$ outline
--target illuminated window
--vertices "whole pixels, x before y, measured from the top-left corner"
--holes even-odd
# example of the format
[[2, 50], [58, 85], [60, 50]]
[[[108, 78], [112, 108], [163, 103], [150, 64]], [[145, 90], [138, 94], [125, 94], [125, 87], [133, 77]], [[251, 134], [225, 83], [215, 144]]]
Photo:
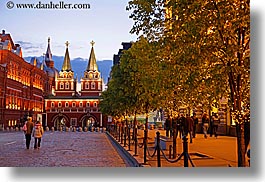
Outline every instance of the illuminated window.
[[97, 102], [94, 102], [94, 107], [97, 107]]
[[72, 107], [76, 107], [76, 103], [74, 101], [72, 104]]
[[67, 82], [65, 86], [65, 89], [69, 89], [69, 82]]
[[89, 89], [89, 82], [86, 82], [85, 85], [85, 89]]
[[58, 107], [62, 107], [62, 103], [60, 101], [58, 104]]
[[54, 106], [54, 102], [53, 103], [52, 101], [51, 106], [53, 109], [55, 105]]
[[90, 103], [88, 101], [86, 104], [86, 107], [90, 107]]
[[101, 82], [98, 82], [98, 90], [101, 90]]
[[60, 84], [60, 89], [64, 89], [64, 83], [62, 81]]
[[83, 107], [83, 103], [81, 101], [79, 104], [79, 107]]
[[95, 89], [95, 82], [92, 82], [91, 85], [91, 89]]
[[65, 104], [65, 107], [69, 107], [69, 103], [67, 101]]

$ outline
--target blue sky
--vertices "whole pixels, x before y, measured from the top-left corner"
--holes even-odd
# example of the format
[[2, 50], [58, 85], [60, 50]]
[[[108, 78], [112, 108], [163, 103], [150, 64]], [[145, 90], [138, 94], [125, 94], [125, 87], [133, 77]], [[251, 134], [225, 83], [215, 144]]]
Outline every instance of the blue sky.
[[[65, 3], [88, 3], [91, 7], [87, 10], [65, 10], [21, 9], [8, 9], [5, 4], [10, 0], [1, 0], [0, 5], [0, 15], [1, 19], [0, 24], [0, 30], [5, 29], [6, 33], [10, 33], [14, 41], [22, 46], [23, 52], [23, 56], [40, 56], [46, 51], [47, 43], [47, 38], [51, 37], [51, 47], [53, 55], [63, 56], [65, 51], [65, 42], [68, 41], [70, 42], [69, 50], [71, 59], [76, 57], [87, 58], [89, 57], [91, 46], [90, 42], [93, 40], [96, 42], [95, 46], [95, 53], [98, 60], [113, 59], [113, 54], [117, 53], [118, 49], [122, 48], [121, 44], [122, 42], [135, 41], [138, 37], [129, 33], [130, 30], [134, 22], [129, 18], [130, 12], [126, 11], [126, 5], [128, 4], [128, 0], [64, 0]], [[11, 0], [15, 3], [34, 3], [38, 4], [40, 0]], [[54, 3], [58, 3], [62, 0], [42, 0], [41, 3], [48, 3], [51, 1]]]

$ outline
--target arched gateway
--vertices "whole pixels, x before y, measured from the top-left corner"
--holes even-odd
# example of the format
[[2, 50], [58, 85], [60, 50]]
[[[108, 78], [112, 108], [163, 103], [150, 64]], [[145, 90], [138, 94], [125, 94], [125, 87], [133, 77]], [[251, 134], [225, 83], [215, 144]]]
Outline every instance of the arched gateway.
[[53, 126], [55, 129], [59, 129], [61, 127], [69, 126], [69, 118], [68, 120], [67, 116], [64, 115], [60, 113], [58, 114], [54, 117], [52, 121], [53, 125]]
[[97, 118], [92, 115], [84, 115], [81, 119], [80, 121], [82, 125], [82, 127], [86, 127], [88, 128], [95, 127], [99, 127], [99, 123], [97, 119]]

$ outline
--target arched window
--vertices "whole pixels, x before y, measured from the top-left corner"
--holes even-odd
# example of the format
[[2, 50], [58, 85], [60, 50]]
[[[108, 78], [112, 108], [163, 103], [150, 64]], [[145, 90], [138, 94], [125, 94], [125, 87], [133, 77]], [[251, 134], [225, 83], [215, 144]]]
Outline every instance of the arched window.
[[95, 89], [95, 82], [92, 82], [91, 85], [91, 89]]
[[76, 107], [76, 103], [74, 101], [72, 104], [72, 107]]
[[58, 104], [58, 107], [62, 107], [62, 103], [60, 101]]
[[79, 107], [83, 107], [83, 103], [81, 101], [79, 104]]
[[86, 104], [86, 107], [90, 107], [90, 103], [88, 101]]
[[65, 104], [65, 107], [69, 107], [69, 103], [67, 101]]
[[51, 104], [52, 109], [53, 108], [55, 107], [54, 102], [51, 103]]
[[64, 89], [64, 83], [62, 82], [60, 82], [60, 89]]
[[86, 82], [85, 85], [85, 89], [89, 89], [89, 82]]
[[66, 82], [65, 87], [65, 89], [69, 89], [69, 82]]
[[94, 102], [94, 107], [97, 107], [97, 102]]

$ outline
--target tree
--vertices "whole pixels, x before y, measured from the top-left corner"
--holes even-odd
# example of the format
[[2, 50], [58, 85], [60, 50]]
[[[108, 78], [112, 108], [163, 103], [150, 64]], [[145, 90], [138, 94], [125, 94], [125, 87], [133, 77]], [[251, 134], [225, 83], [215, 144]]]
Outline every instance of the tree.
[[237, 125], [238, 153], [238, 166], [245, 166], [245, 152], [247, 143], [244, 142], [244, 121], [249, 120], [242, 116], [249, 116], [250, 94], [250, 56], [249, 52], [250, 32], [250, 14], [249, 1], [245, 0], [199, 0], [195, 1], [185, 0], [170, 0], [164, 1], [154, 0], [150, 1], [138, 0], [129, 1], [128, 10], [133, 10], [131, 17], [135, 22], [131, 32], [138, 34], [142, 33], [148, 37], [150, 41], [158, 40], [164, 53], [161, 59], [165, 65], [165, 69], [173, 74], [173, 79], [168, 80], [170, 84], [164, 87], [167, 91], [168, 100], [172, 93], [177, 93], [178, 99], [187, 104], [202, 103], [209, 105], [213, 102], [217, 102], [223, 97], [229, 97], [229, 105], [232, 111], [233, 117], [236, 121]]

